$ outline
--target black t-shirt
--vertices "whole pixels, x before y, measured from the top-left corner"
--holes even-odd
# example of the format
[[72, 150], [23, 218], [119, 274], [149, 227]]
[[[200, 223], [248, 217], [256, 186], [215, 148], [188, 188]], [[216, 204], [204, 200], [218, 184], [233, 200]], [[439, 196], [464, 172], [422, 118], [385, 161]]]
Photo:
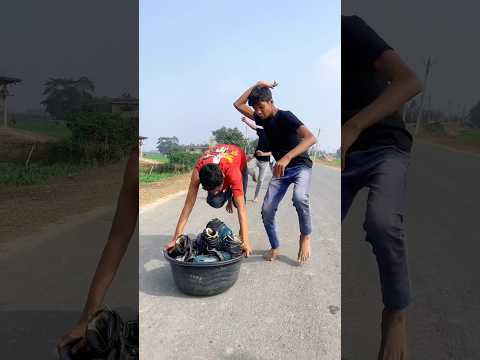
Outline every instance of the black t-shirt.
[[[258, 129], [256, 130], [258, 137], [258, 143], [255, 151], [259, 150], [263, 152], [269, 152], [271, 151], [267, 136], [264, 129]], [[255, 155], [256, 158], [260, 161], [270, 161], [270, 156], [261, 156]]]
[[[341, 105], [342, 125], [354, 115], [373, 101], [379, 96], [388, 84], [386, 80], [380, 78], [376, 72], [374, 66], [375, 61], [386, 51], [392, 49], [381, 37], [358, 16], [342, 16], [341, 22], [342, 80]], [[393, 145], [405, 151], [410, 151], [412, 143], [412, 137], [406, 129], [400, 113], [397, 112], [364, 130], [349, 151], [365, 150], [378, 146]]]
[[[285, 155], [299, 144], [301, 140], [297, 133], [298, 128], [304, 124], [293, 114], [289, 111], [278, 110], [276, 114], [272, 117], [264, 120], [260, 118], [255, 114], [254, 116], [256, 124], [263, 127], [271, 149], [272, 154], [276, 161], [280, 160]], [[300, 165], [305, 165], [312, 168], [312, 162], [307, 153], [307, 151], [292, 159], [287, 167], [290, 167]]]

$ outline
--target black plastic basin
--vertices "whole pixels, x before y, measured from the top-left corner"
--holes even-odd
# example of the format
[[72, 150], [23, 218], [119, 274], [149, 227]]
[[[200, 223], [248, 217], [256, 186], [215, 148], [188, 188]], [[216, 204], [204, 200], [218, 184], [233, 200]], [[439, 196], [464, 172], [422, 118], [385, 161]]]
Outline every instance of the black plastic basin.
[[189, 295], [198, 296], [210, 296], [222, 293], [234, 285], [238, 278], [243, 256], [238, 257], [227, 261], [207, 263], [196, 263], [179, 261], [171, 257], [164, 251], [164, 256], [170, 263], [175, 284], [183, 292]]

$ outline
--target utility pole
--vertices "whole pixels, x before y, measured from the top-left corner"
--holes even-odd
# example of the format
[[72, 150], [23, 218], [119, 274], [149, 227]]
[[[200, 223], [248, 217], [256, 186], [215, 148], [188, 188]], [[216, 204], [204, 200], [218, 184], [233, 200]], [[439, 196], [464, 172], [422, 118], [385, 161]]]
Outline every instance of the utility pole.
[[8, 126], [7, 101], [7, 97], [12, 95], [8, 90], [7, 86], [16, 84], [22, 81], [21, 79], [8, 77], [0, 76], [0, 106], [2, 110], [2, 114], [0, 115], [3, 119], [3, 125], [6, 129]]
[[429, 78], [431, 70], [432, 62], [431, 56], [429, 56], [426, 63], [425, 75], [424, 80], [423, 91], [421, 96], [421, 100], [418, 113], [417, 116], [415, 134], [417, 136], [420, 128], [420, 125], [423, 114], [423, 109], [424, 105], [425, 95], [427, 91], [428, 78]]
[[313, 155], [313, 161], [315, 161], [319, 146], [318, 141], [318, 139], [320, 135], [320, 129], [319, 127], [317, 134], [317, 145], [316, 143]]
[[428, 117], [429, 122], [435, 121], [434, 120], [432, 108], [432, 97], [431, 93], [429, 94], [428, 95], [428, 108], [427, 108], [429, 111], [429, 119]]
[[0, 89], [0, 104], [2, 109], [2, 113], [3, 123], [4, 128], [8, 128], [7, 105], [7, 97], [8, 95], [7, 84], [3, 84]]
[[245, 149], [244, 147], [245, 154], [247, 153], [248, 141], [247, 133], [248, 129], [248, 127], [246, 123], [245, 125]]
[[447, 110], [446, 117], [449, 118], [453, 115], [452, 107], [453, 109], [452, 101], [450, 98], [447, 103]]
[[461, 113], [460, 121], [462, 125], [465, 125], [466, 119], [467, 121], [468, 113], [466, 106], [463, 106]]

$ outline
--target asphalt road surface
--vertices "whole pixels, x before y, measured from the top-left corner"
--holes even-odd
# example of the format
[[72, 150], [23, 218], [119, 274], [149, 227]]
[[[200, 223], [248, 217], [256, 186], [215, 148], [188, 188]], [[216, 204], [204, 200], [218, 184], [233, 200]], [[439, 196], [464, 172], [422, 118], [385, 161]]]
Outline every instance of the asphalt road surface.
[[[55, 348], [58, 338], [78, 320], [87, 294], [88, 288], [102, 250], [108, 237], [114, 210], [105, 208], [77, 218], [69, 219], [67, 224], [54, 224], [45, 232], [28, 238], [18, 239], [18, 249], [7, 257], [0, 257], [0, 343], [0, 359], [4, 360], [58, 359]], [[106, 304], [117, 311], [126, 319], [136, 318], [138, 309], [138, 236], [134, 236], [106, 299]]]
[[[480, 249], [479, 214], [480, 156], [449, 150], [441, 147], [418, 143], [415, 147], [412, 156], [409, 178], [408, 210], [407, 215], [410, 272], [414, 299], [408, 313], [410, 360], [480, 359], [480, 343], [477, 338], [480, 333], [480, 273], [478, 269]], [[369, 245], [365, 242], [362, 227], [366, 195], [365, 191], [356, 199], [346, 220], [342, 225], [342, 358], [346, 360], [375, 359], [379, 343], [379, 321], [382, 308], [376, 263]]]
[[[337, 360], [340, 356], [340, 172], [336, 169], [314, 166], [311, 200], [314, 230], [312, 244], [313, 256], [310, 262], [302, 266], [296, 266], [299, 234], [297, 215], [292, 205], [290, 189], [279, 208], [277, 216], [284, 256], [274, 262], [265, 262], [261, 255], [269, 246], [260, 215], [261, 203], [247, 202], [251, 238], [255, 254], [243, 262], [237, 283], [225, 293], [213, 297], [197, 298], [184, 295], [175, 287], [169, 265], [163, 257], [162, 248], [171, 239], [185, 196], [181, 196], [142, 213], [140, 217], [140, 260], [139, 264], [140, 308], [140, 349], [141, 359], [156, 360], [190, 359], [195, 360], [258, 360], [281, 359], [310, 360], [314, 359]], [[205, 202], [205, 192], [201, 191], [186, 230], [187, 234], [196, 234], [202, 230], [210, 219], [218, 217], [238, 232], [238, 222], [235, 214], [227, 214], [224, 209], [212, 209]], [[252, 198], [255, 184], [250, 179], [247, 200]]]

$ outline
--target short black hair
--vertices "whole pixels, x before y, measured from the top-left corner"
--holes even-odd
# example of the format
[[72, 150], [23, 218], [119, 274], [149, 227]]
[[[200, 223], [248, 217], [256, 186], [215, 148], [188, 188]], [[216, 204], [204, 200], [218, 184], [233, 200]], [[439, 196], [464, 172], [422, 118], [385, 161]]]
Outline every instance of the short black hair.
[[223, 173], [218, 165], [219, 164], [206, 164], [200, 169], [199, 174], [200, 182], [203, 188], [207, 191], [212, 190], [217, 187], [223, 183], [224, 179]]
[[272, 100], [272, 95], [271, 90], [267, 87], [265, 87], [255, 86], [252, 90], [248, 98], [248, 105], [250, 106], [254, 106], [258, 104], [258, 103], [262, 101], [266, 101], [267, 102]]

